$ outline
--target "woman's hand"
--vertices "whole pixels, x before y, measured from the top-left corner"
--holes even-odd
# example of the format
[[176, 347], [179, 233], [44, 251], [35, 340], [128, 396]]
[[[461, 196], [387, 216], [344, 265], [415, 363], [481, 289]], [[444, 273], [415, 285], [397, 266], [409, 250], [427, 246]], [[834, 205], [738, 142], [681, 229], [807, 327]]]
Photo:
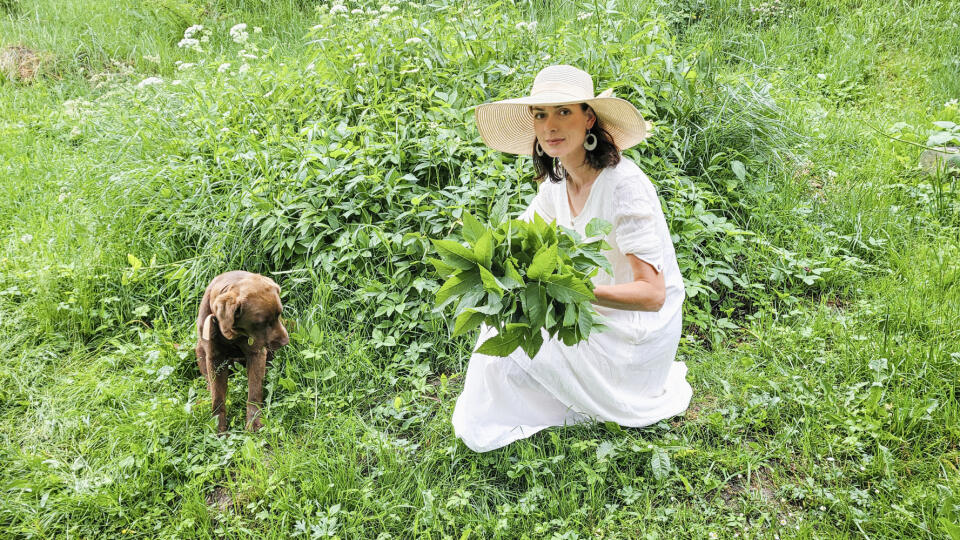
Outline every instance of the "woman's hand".
[[594, 303], [602, 306], [625, 310], [642, 311], [659, 311], [663, 306], [665, 299], [665, 285], [662, 273], [658, 272], [648, 263], [639, 259], [631, 254], [627, 255], [633, 271], [634, 281], [615, 285], [602, 285], [595, 287], [593, 292], [597, 299]]

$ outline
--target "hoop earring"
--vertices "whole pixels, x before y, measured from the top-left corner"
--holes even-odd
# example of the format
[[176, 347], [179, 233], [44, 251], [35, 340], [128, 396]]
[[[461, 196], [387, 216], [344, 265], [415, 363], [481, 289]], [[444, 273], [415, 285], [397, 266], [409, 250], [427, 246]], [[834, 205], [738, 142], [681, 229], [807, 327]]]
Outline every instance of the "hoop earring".
[[[584, 149], [588, 151], [592, 151], [596, 148], [598, 144], [598, 140], [595, 134], [588, 131], [585, 140], [583, 144]], [[592, 136], [592, 141], [590, 140]]]
[[537, 156], [541, 156], [541, 158], [544, 154], [544, 152], [538, 141], [536, 141], [535, 144], [535, 151]]

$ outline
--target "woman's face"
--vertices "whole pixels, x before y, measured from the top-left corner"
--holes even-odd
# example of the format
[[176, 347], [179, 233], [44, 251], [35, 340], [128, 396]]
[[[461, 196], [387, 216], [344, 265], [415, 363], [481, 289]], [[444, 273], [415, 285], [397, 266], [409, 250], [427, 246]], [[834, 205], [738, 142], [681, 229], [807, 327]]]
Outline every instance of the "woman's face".
[[534, 117], [535, 135], [545, 153], [554, 158], [561, 158], [585, 152], [583, 145], [587, 131], [595, 124], [595, 116], [591, 109], [584, 110], [580, 104], [555, 106], [535, 106], [531, 108]]

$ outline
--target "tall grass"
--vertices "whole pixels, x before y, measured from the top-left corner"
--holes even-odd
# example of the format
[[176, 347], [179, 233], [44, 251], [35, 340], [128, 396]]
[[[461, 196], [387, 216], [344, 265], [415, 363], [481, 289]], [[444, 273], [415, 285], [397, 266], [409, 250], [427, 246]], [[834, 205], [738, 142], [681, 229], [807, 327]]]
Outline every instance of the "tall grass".
[[[948, 2], [735, 2], [723, 0], [398, 4], [396, 13], [382, 13], [380, 4], [350, 2], [345, 16], [325, 5], [294, 1], [27, 2], [0, 12], [0, 46], [16, 43], [53, 54], [55, 69], [32, 83], [0, 80], [0, 423], [0, 530], [8, 537], [449, 537], [660, 538], [806, 537], [927, 538], [958, 534], [958, 399], [960, 206], [955, 175], [921, 173], [915, 162], [934, 120], [960, 121], [960, 37], [956, 12]], [[689, 363], [696, 398], [686, 416], [640, 430], [593, 424], [547, 431], [489, 454], [473, 454], [454, 438], [448, 421], [472, 342], [449, 340], [445, 322], [429, 312], [435, 278], [423, 264], [431, 236], [447, 235], [464, 209], [482, 217], [501, 199], [516, 213], [532, 195], [529, 162], [485, 150], [472, 126], [471, 105], [526, 92], [535, 71], [555, 61], [578, 64], [639, 106], [658, 128], [649, 144], [628, 152], [657, 183], [682, 262], [689, 297], [680, 357]], [[284, 287], [293, 340], [267, 372], [265, 430], [247, 435], [237, 417], [227, 438], [215, 437], [205, 388], [192, 356], [194, 307], [208, 278], [233, 266], [271, 273]], [[176, 45], [194, 23], [210, 30], [201, 54]], [[229, 411], [240, 411], [243, 377], [231, 378]], [[248, 42], [234, 43], [228, 29], [246, 22]]]

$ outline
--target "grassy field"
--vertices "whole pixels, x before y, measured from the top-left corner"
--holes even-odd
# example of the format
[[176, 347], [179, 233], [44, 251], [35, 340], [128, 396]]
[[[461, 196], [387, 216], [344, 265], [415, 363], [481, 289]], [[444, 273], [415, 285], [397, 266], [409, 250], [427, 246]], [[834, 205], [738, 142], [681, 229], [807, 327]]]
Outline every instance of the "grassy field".
[[[927, 143], [959, 137], [960, 11], [948, 0], [701, 0], [514, 2], [483, 0], [380, 3], [350, 0], [333, 5], [296, 0], [0, 0], [0, 46], [32, 49], [36, 78], [0, 77], [0, 538], [324, 538], [960, 538], [960, 176], [948, 171], [925, 172], [917, 165]], [[531, 161], [486, 150], [472, 122], [472, 105], [527, 92], [534, 73], [553, 62], [578, 65], [634, 103], [656, 126], [654, 138], [626, 153], [646, 170], [660, 192], [688, 290], [680, 358], [688, 363], [694, 399], [686, 415], [639, 430], [599, 424], [548, 430], [497, 451], [475, 455], [453, 436], [450, 419], [474, 337], [451, 339], [448, 321], [430, 310], [439, 279], [426, 261], [431, 239], [454, 234], [462, 211], [485, 217], [499, 200], [518, 213], [534, 193]], [[264, 430], [252, 435], [241, 430], [245, 376], [230, 378], [230, 435], [217, 438], [208, 395], [193, 356], [195, 309], [207, 281], [233, 267], [268, 273], [283, 286], [292, 339], [266, 374]]]

